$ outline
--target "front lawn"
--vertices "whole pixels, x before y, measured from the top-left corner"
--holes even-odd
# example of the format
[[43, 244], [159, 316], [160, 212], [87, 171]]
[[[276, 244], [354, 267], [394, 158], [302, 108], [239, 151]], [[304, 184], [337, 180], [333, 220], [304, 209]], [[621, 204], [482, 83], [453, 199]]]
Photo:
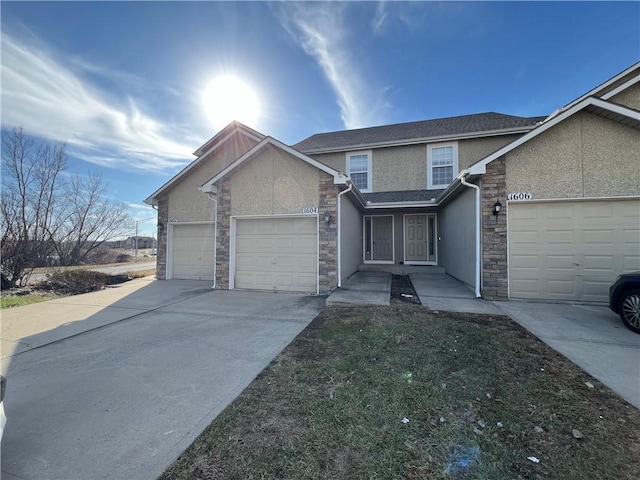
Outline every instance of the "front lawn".
[[571, 479], [640, 479], [640, 412], [576, 366], [505, 317], [436, 313], [415, 305], [401, 304], [388, 307], [326, 308], [204, 432], [161, 478], [166, 480], [179, 478], [210, 479], [408, 479], [457, 478], [480, 479], [550, 478]]

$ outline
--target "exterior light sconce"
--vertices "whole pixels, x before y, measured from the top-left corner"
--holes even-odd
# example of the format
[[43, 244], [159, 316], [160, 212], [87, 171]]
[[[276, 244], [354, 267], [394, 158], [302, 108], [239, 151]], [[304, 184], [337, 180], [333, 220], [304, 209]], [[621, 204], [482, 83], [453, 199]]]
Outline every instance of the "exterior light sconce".
[[331, 215], [327, 214], [326, 214], [322, 217], [326, 225], [330, 224], [331, 220]]
[[492, 213], [497, 217], [502, 207], [502, 205], [499, 201], [495, 201], [497, 202], [493, 205], [493, 209]]
[[163, 228], [163, 223], [159, 222], [157, 224], [157, 228], [158, 230], [162, 230]]

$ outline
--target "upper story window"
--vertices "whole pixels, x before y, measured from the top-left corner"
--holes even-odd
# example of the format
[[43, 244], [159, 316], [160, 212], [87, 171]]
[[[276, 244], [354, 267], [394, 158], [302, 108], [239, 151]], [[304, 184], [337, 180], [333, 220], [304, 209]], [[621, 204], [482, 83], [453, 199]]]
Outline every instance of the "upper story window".
[[361, 192], [370, 192], [372, 188], [372, 172], [371, 151], [364, 152], [350, 152], [346, 154], [346, 170], [352, 181]]
[[458, 153], [457, 142], [450, 144], [436, 144], [427, 146], [427, 188], [431, 189], [446, 188], [453, 180], [458, 173]]

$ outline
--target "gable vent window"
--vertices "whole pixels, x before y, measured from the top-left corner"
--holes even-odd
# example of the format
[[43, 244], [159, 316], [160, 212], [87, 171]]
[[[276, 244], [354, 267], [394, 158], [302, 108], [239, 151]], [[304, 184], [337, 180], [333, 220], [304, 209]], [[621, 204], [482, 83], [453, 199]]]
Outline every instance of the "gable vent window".
[[427, 156], [428, 170], [427, 189], [445, 188], [452, 182], [454, 177], [458, 174], [458, 157], [457, 144], [441, 144], [439, 145], [431, 145], [427, 146]]
[[361, 192], [370, 192], [372, 183], [371, 178], [371, 152], [361, 152], [347, 153], [346, 164], [348, 174], [355, 185]]

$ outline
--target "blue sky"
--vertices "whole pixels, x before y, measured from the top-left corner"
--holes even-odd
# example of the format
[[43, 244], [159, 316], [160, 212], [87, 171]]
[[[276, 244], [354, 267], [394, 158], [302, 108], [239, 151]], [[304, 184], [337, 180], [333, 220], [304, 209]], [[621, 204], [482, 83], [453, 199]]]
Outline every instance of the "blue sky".
[[[546, 115], [640, 60], [640, 2], [353, 2], [347, 3], [209, 2], [1, 2], [2, 43], [2, 127], [22, 126], [28, 133], [48, 140], [68, 142], [72, 172], [101, 171], [113, 197], [128, 203], [133, 217], [141, 220], [156, 215], [142, 201], [193, 159], [192, 152], [217, 132], [204, 107], [201, 94], [212, 79], [223, 74], [234, 75], [252, 88], [258, 98], [261, 113], [250, 127], [287, 143], [294, 143], [314, 133], [490, 111], [523, 116]], [[152, 233], [155, 221], [140, 224], [141, 233]]]

